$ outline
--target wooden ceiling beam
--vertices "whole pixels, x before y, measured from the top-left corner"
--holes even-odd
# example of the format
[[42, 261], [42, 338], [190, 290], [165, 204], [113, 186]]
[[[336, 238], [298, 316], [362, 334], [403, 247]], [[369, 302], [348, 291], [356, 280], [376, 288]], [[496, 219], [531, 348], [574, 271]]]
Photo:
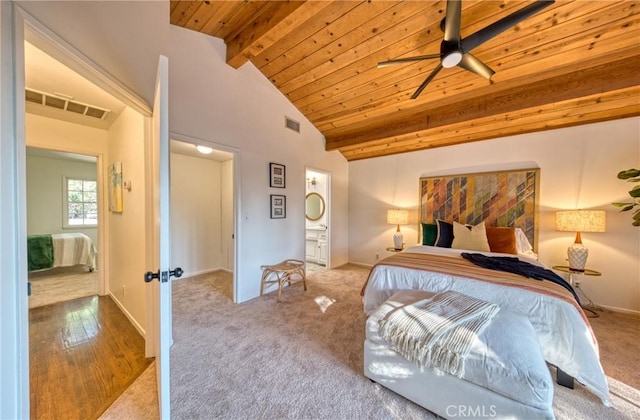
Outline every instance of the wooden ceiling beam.
[[[422, 131], [369, 142], [339, 149], [344, 152], [356, 151], [363, 148], [373, 153], [391, 149], [398, 150], [411, 149], [415, 147], [426, 148], [443, 146], [453, 141], [460, 143], [482, 140], [547, 129], [556, 128], [567, 120], [572, 123], [578, 121], [592, 118], [593, 114], [597, 113], [599, 117], [604, 117], [612, 119], [637, 115], [640, 111], [640, 105], [637, 100], [640, 87], [634, 87], [593, 95], [583, 98], [554, 103], [538, 107], [529, 108], [512, 113], [490, 116], [429, 129]], [[616, 116], [622, 111], [623, 117]]]
[[428, 130], [398, 138], [370, 142], [356, 146], [343, 148], [339, 151], [350, 161], [453, 145], [542, 131], [636, 116], [640, 115], [640, 106], [636, 99], [640, 94], [640, 86], [600, 95], [593, 95], [587, 99], [574, 100], [528, 109], [511, 116], [495, 116]]
[[533, 83], [524, 83], [509, 90], [427, 110], [422, 114], [399, 120], [393, 124], [375, 125], [371, 124], [365, 129], [352, 133], [334, 137], [326, 136], [326, 150], [334, 150], [373, 140], [387, 138], [405, 134], [419, 132], [427, 129], [476, 119], [566, 100], [578, 98], [598, 93], [640, 85], [640, 77], [637, 71], [640, 66], [640, 54], [632, 57], [589, 68], [583, 68], [555, 77]]
[[[364, 3], [354, 2], [334, 1], [326, 8], [321, 11], [312, 19], [303, 25], [300, 25], [297, 30], [288, 36], [281, 39], [277, 42], [254, 57], [251, 61], [267, 78], [269, 74], [275, 74], [278, 70], [274, 67], [278, 61], [282, 60], [284, 63], [282, 68], [286, 67], [289, 60], [293, 62], [300, 61], [295, 59], [298, 49], [304, 49], [309, 45], [317, 45], [318, 39], [330, 35], [334, 22], [346, 15], [354, 14], [353, 9], [363, 6]], [[300, 55], [301, 59], [306, 55], [303, 51]]]
[[330, 5], [331, 1], [288, 1], [286, 2], [272, 2], [264, 12], [238, 33], [224, 40], [227, 45], [227, 63], [236, 69], [295, 30], [322, 10]]

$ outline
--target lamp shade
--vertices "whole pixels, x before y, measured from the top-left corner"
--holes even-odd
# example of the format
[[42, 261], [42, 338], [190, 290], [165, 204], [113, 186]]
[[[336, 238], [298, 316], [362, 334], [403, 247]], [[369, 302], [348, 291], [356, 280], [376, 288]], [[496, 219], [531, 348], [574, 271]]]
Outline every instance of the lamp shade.
[[606, 212], [601, 210], [570, 210], [566, 211], [560, 211], [556, 212], [556, 231], [565, 231], [576, 232], [576, 238], [574, 244], [569, 247], [567, 252], [570, 269], [576, 271], [584, 271], [589, 251], [582, 243], [581, 236], [581, 232], [605, 232], [606, 222]]
[[582, 232], [606, 232], [606, 212], [602, 210], [567, 210], [556, 212], [556, 230], [559, 231]]
[[391, 210], [387, 210], [387, 223], [396, 225], [407, 224], [409, 223], [409, 212], [406, 210], [395, 209]]

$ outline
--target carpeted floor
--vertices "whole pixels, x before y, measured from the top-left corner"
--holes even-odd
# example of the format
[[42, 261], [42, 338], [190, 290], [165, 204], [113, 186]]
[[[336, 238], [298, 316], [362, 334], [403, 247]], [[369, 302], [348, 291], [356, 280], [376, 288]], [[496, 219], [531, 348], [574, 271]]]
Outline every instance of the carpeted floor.
[[66, 267], [34, 272], [30, 272], [28, 276], [28, 280], [31, 284], [31, 295], [29, 298], [29, 308], [33, 308], [83, 297], [95, 295], [98, 293], [98, 271], [88, 272], [86, 267], [82, 266], [76, 266], [74, 267]]
[[[222, 292], [230, 280], [229, 273], [209, 274], [173, 282], [174, 342], [171, 353], [171, 369], [172, 417], [179, 419], [253, 419], [262, 418], [351, 419], [390, 418], [414, 419], [437, 418], [433, 414], [365, 378], [362, 373], [363, 365], [364, 316], [359, 291], [368, 273], [368, 269], [352, 266], [309, 275], [309, 290], [305, 293], [300, 282], [283, 291], [282, 302], [278, 304], [273, 293], [236, 306]], [[554, 410], [558, 419], [611, 419], [640, 418], [640, 386], [637, 375], [637, 359], [640, 349], [637, 338], [640, 331], [640, 318], [619, 320], [604, 313], [592, 325], [601, 343], [616, 340], [615, 336], [620, 335], [626, 348], [609, 348], [601, 344], [603, 364], [610, 377], [611, 399], [617, 409], [604, 407], [598, 399], [578, 384], [574, 390], [556, 386], [554, 397]], [[137, 417], [134, 408], [122, 409], [123, 404], [135, 406], [135, 399], [125, 395], [120, 402], [120, 413], [127, 413], [127, 418], [157, 418], [157, 413], [146, 400], [145, 416]], [[155, 381], [147, 380], [143, 387], [155, 387]], [[615, 332], [621, 324], [627, 330]]]

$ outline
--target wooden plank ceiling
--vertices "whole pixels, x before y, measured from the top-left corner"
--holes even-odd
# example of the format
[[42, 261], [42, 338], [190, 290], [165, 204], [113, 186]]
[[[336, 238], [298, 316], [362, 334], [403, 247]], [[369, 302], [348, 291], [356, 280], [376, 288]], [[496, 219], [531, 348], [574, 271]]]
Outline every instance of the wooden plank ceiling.
[[[497, 72], [490, 81], [458, 67], [443, 69], [416, 100], [409, 98], [438, 63], [437, 59], [377, 68], [379, 61], [439, 52], [443, 34], [439, 26], [446, 13], [446, 1], [206, 1], [170, 1], [170, 23], [224, 39], [227, 47], [227, 64], [237, 68], [250, 60], [325, 136], [327, 150], [339, 150], [349, 161], [640, 115], [640, 3], [636, 1], [574, 1], [560, 0], [473, 50], [473, 54]], [[527, 1], [465, 1], [462, 5], [461, 34], [463, 38], [531, 3]]]

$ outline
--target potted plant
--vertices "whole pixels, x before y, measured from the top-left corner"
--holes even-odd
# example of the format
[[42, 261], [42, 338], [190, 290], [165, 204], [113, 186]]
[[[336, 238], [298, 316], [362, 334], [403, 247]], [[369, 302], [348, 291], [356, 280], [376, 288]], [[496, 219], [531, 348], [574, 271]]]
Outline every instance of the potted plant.
[[[621, 212], [630, 211], [635, 207], [640, 205], [640, 184], [637, 184], [628, 192], [632, 199], [631, 202], [615, 202], [611, 204], [622, 209]], [[621, 170], [617, 175], [617, 179], [626, 180], [627, 182], [640, 183], [640, 170], [636, 169]], [[633, 219], [632, 226], [640, 226], [640, 207], [633, 212]]]

